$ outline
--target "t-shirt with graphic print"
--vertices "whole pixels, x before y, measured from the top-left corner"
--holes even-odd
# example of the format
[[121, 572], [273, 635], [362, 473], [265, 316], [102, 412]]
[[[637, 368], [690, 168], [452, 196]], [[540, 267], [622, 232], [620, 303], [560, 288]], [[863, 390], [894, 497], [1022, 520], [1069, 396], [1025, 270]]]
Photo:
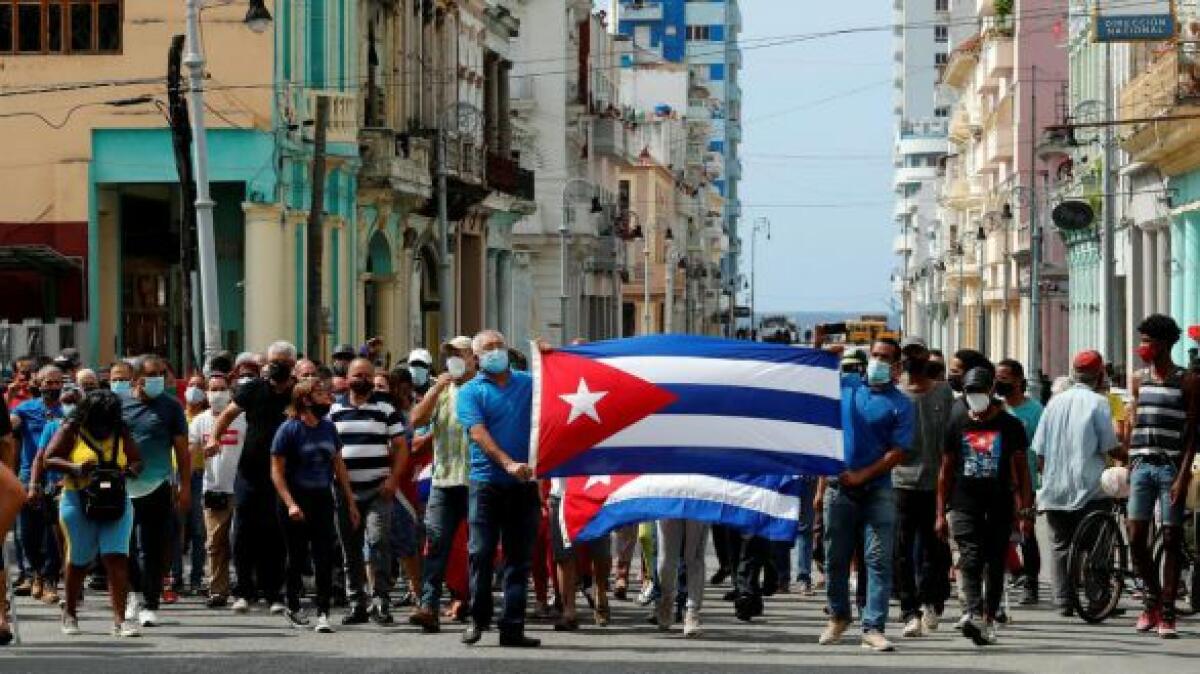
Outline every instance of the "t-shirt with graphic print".
[[1012, 456], [1028, 451], [1028, 441], [1024, 427], [1017, 418], [1004, 410], [987, 420], [977, 420], [971, 417], [965, 405], [956, 405], [947, 428], [945, 458], [954, 462], [956, 479], [953, 492], [950, 496], [950, 509], [955, 510], [972, 510], [988, 508], [1005, 502], [1012, 503], [1013, 495]]

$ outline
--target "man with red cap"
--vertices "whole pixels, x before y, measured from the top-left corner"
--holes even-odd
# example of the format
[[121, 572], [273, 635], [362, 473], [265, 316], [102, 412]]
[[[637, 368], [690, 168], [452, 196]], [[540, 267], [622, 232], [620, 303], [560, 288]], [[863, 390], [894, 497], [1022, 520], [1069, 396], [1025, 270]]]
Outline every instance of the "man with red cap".
[[1093, 511], [1110, 509], [1111, 503], [1101, 490], [1101, 475], [1106, 466], [1105, 455], [1121, 453], [1121, 445], [1114, 432], [1108, 399], [1099, 393], [1105, 382], [1104, 358], [1093, 349], [1078, 353], [1073, 362], [1071, 388], [1053, 397], [1044, 411], [1031, 444], [1032, 451], [1036, 454], [1042, 477], [1036, 502], [1045, 515], [1051, 532], [1053, 573], [1052, 584], [1054, 602], [1062, 615], [1069, 616], [1073, 612], [1067, 586], [1067, 555], [1076, 529], [1086, 515]]

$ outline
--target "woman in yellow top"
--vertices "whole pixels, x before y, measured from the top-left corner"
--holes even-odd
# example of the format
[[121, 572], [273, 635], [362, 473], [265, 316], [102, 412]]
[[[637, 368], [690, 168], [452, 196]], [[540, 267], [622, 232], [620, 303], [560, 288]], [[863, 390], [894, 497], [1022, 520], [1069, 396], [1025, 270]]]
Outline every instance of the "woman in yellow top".
[[62, 616], [62, 632], [69, 636], [80, 634], [76, 612], [76, 607], [87, 568], [99, 553], [107, 572], [110, 601], [114, 620], [113, 635], [125, 637], [141, 636], [135, 621], [124, 620], [127, 585], [128, 554], [133, 518], [132, 506], [127, 497], [123, 515], [115, 520], [101, 521], [90, 519], [85, 513], [80, 492], [88, 483], [90, 475], [102, 461], [111, 462], [115, 453], [115, 462], [125, 473], [136, 475], [141, 470], [141, 456], [122, 421], [120, 397], [110, 391], [96, 390], [86, 396], [51, 441], [47, 449], [46, 465], [51, 469], [61, 471], [65, 476], [59, 516], [67, 541], [66, 598]]

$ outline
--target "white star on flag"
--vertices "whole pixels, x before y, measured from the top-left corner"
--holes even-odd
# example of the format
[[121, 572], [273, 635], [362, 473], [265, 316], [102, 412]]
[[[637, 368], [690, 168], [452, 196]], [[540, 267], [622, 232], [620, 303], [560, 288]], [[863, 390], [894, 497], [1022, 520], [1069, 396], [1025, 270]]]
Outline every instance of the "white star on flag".
[[560, 394], [560, 398], [571, 406], [568, 422], [569, 426], [581, 416], [585, 415], [600, 424], [601, 420], [596, 409], [596, 404], [609, 393], [601, 391], [594, 392], [590, 391], [585, 380], [581, 377], [577, 390], [574, 394]]
[[589, 477], [584, 487], [584, 491], [589, 491], [594, 485], [611, 485], [611, 477], [608, 475], [594, 475]]

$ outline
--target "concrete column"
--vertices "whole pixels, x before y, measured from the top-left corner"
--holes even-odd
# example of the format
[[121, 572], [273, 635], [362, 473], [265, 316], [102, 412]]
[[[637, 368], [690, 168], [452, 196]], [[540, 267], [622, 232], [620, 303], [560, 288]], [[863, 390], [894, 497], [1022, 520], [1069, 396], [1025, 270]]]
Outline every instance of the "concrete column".
[[89, 308], [91, 320], [98, 322], [99, 341], [95, 357], [97, 363], [112, 363], [118, 355], [116, 339], [121, 326], [122, 269], [120, 250], [121, 233], [120, 222], [120, 201], [117, 190], [98, 187], [94, 190], [98, 200], [96, 225], [98, 232], [99, 250], [95, 251], [91, 263], [97, 265], [100, 306]]
[[[1157, 231], [1151, 229], [1135, 231], [1141, 241], [1140, 270], [1131, 278], [1136, 278], [1141, 285], [1141, 302], [1140, 311], [1134, 310], [1131, 303], [1131, 311], [1135, 321], [1140, 320], [1139, 314], [1149, 314], [1156, 311], [1158, 271], [1155, 266], [1157, 258], [1156, 250], [1158, 237]], [[1131, 293], [1131, 300], [1135, 295]]]
[[[1180, 323], [1186, 333], [1187, 327], [1200, 322], [1200, 271], [1197, 267], [1200, 263], [1200, 212], [1189, 212], [1185, 218], [1184, 225], [1186, 232], [1187, 250], [1185, 258], [1184, 279], [1184, 284], [1181, 289], [1185, 298], [1184, 314]], [[1182, 344], [1188, 340], [1180, 340]]]
[[1153, 271], [1155, 278], [1155, 311], [1163, 313], [1171, 312], [1171, 276], [1172, 272], [1171, 255], [1171, 227], [1159, 228], [1155, 231], [1155, 260]]
[[288, 320], [295, 293], [301, 289], [294, 287], [291, 261], [294, 249], [292, 237], [287, 235], [294, 230], [282, 223], [280, 208], [273, 204], [244, 203], [245, 225], [245, 274], [243, 295], [248, 305], [244, 310], [246, 335], [245, 345], [248, 350], [261, 350], [272, 342], [292, 334], [292, 327]]
[[1184, 281], [1183, 276], [1184, 262], [1183, 257], [1186, 246], [1182, 216], [1172, 216], [1170, 230], [1170, 254], [1168, 268], [1168, 275], [1170, 286], [1170, 315], [1178, 318], [1183, 316], [1184, 310]]

